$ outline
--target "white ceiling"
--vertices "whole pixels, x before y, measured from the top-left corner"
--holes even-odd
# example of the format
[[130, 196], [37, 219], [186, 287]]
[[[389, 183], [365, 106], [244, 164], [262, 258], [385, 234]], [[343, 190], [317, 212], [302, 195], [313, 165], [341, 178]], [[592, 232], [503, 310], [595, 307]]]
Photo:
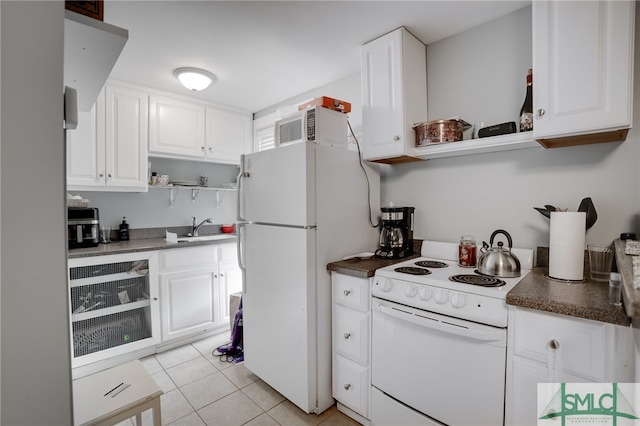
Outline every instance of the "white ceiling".
[[[256, 112], [305, 92], [359, 72], [360, 68], [359, 46], [403, 25], [426, 45], [486, 22], [528, 5], [530, 1], [232, 1], [133, 1], [105, 0], [104, 21], [129, 30], [129, 39], [111, 74], [112, 78]], [[173, 70], [180, 67], [199, 67], [214, 73], [219, 80], [204, 92], [192, 93], [183, 88], [173, 76]]]

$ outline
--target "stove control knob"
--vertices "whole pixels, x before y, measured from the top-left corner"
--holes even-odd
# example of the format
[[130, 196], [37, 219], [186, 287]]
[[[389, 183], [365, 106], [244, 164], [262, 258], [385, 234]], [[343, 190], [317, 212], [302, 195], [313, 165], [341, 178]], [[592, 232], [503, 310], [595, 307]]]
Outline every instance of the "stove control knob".
[[411, 284], [407, 284], [405, 289], [405, 293], [406, 297], [411, 298], [415, 297], [418, 292], [418, 290], [415, 285]]
[[462, 308], [466, 303], [466, 295], [461, 293], [456, 293], [452, 295], [451, 300], [451, 305], [455, 308]]
[[436, 303], [441, 305], [446, 303], [449, 299], [449, 291], [445, 290], [438, 290], [440, 291], [436, 291], [434, 295], [434, 299]]
[[433, 296], [433, 291], [431, 288], [427, 287], [422, 287], [419, 292], [419, 296], [421, 300], [426, 301], [430, 300]]
[[385, 279], [382, 282], [378, 281], [376, 283], [379, 287], [381, 291], [385, 292], [389, 292], [393, 288], [393, 284], [391, 279]]

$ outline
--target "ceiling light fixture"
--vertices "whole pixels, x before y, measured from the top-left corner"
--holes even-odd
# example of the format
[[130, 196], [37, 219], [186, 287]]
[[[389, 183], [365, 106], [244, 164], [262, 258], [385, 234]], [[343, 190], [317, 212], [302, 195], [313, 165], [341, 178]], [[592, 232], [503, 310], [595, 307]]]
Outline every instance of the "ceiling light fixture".
[[179, 68], [174, 71], [174, 74], [184, 87], [193, 91], [200, 91], [205, 89], [211, 85], [216, 79], [215, 75], [205, 70], [194, 68]]

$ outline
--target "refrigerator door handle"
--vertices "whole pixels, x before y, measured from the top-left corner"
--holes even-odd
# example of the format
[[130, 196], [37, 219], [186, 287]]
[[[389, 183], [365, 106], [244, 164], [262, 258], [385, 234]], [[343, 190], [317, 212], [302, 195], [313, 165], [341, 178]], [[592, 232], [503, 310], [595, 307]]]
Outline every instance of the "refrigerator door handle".
[[247, 220], [242, 216], [242, 179], [249, 176], [249, 174], [245, 172], [244, 168], [245, 160], [245, 156], [246, 155], [242, 154], [240, 160], [240, 170], [237, 179], [237, 194], [236, 201], [237, 199], [236, 212], [237, 219], [239, 222]]
[[237, 225], [237, 250], [238, 264], [240, 268], [243, 273], [243, 293], [245, 290], [245, 284], [244, 277], [246, 274], [246, 267], [243, 262], [243, 255], [244, 251], [243, 246], [243, 240], [242, 236], [243, 232], [243, 228], [246, 223], [240, 221]]

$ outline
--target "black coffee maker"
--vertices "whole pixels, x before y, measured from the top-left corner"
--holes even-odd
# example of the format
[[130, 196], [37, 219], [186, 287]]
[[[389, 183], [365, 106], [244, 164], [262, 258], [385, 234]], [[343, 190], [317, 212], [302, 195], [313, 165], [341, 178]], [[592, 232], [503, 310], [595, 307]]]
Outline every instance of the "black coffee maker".
[[379, 258], [394, 259], [402, 258], [413, 254], [413, 223], [414, 207], [405, 207], [387, 206], [381, 208], [382, 214], [381, 231], [379, 243], [379, 248], [375, 251], [375, 256]]

